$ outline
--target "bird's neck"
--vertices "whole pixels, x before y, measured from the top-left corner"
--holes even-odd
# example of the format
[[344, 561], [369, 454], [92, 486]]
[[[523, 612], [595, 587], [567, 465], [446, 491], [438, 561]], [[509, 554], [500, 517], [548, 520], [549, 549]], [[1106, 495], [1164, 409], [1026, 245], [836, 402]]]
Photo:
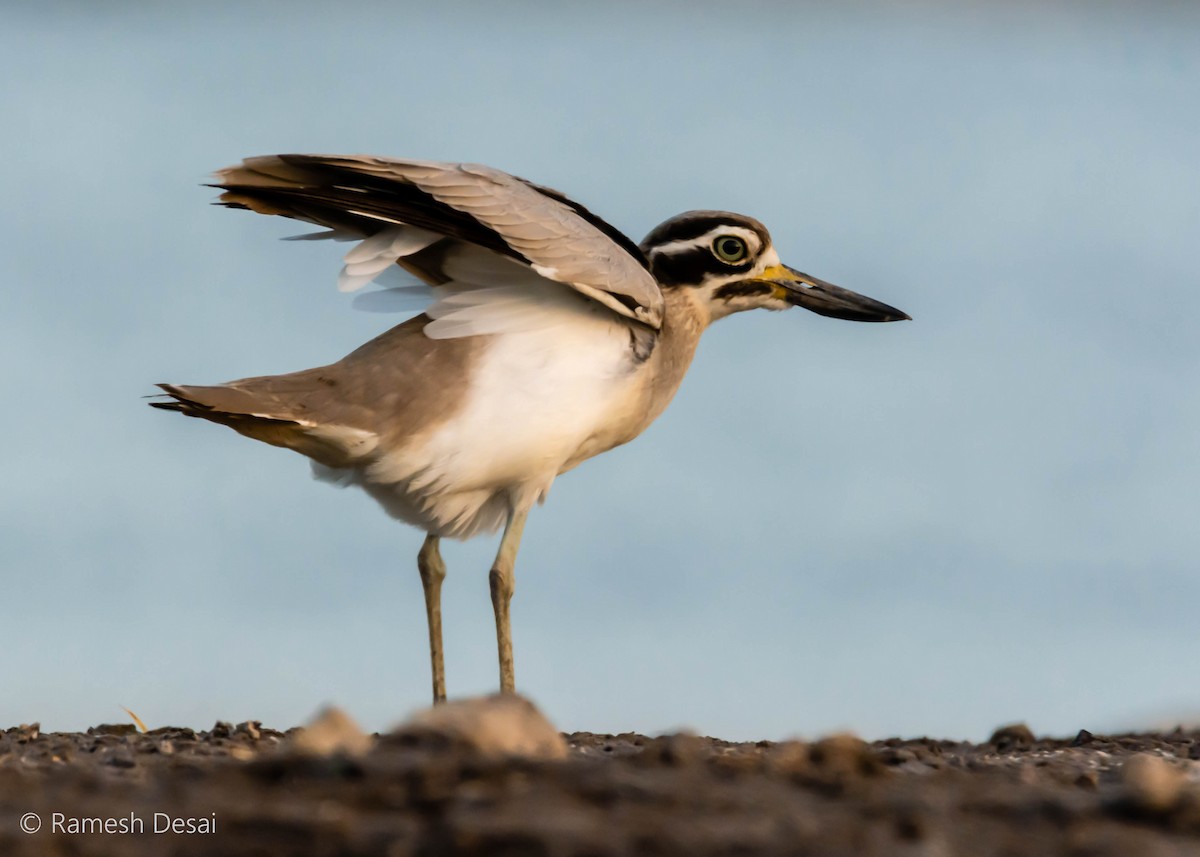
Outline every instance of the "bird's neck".
[[699, 298], [694, 288], [664, 288], [664, 321], [651, 360], [653, 364], [652, 381], [653, 390], [650, 400], [647, 424], [661, 414], [676, 392], [693, 359], [700, 337], [712, 320], [707, 307]]

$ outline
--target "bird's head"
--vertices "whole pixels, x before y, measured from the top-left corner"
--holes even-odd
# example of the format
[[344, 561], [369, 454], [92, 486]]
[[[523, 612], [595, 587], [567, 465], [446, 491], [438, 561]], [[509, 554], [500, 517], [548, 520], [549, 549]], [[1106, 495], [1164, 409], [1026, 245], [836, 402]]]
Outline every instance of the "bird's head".
[[778, 310], [800, 306], [822, 315], [855, 321], [880, 322], [910, 319], [909, 315], [888, 305], [808, 275], [782, 264], [765, 227], [754, 218], [721, 211], [692, 211], [671, 218], [651, 231], [640, 245], [654, 277], [664, 289], [690, 288], [707, 307], [712, 321], [738, 311], [759, 308]]

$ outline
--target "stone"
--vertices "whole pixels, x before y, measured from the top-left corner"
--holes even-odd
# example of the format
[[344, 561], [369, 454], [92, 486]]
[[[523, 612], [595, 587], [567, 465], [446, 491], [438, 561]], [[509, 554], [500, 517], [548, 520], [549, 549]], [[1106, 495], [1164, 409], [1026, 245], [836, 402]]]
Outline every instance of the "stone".
[[261, 737], [261, 721], [253, 720], [255, 721], [245, 721], [237, 724], [235, 728], [235, 733], [241, 735], [245, 735], [254, 741], [258, 741]]
[[108, 735], [113, 736], [129, 736], [138, 734], [138, 729], [136, 725], [132, 723], [123, 724], [103, 724], [93, 727], [89, 727], [86, 734], [98, 736]]
[[563, 759], [567, 753], [566, 740], [530, 700], [513, 694], [497, 694], [442, 703], [417, 712], [393, 731], [391, 737], [420, 739], [431, 737], [466, 747], [484, 757], [499, 759], [516, 757], [543, 760]]
[[216, 738], [228, 738], [232, 736], [233, 732], [233, 727], [230, 723], [223, 721], [217, 721], [210, 732], [211, 737]]
[[1186, 779], [1183, 773], [1161, 757], [1148, 754], [1133, 755], [1122, 767], [1120, 773], [1126, 799], [1133, 807], [1152, 814], [1167, 813], [1177, 804], [1185, 788]]
[[371, 747], [371, 740], [348, 714], [338, 708], [330, 706], [321, 710], [306, 726], [290, 734], [286, 745], [301, 755], [328, 756], [337, 754], [355, 756], [365, 753]]
[[999, 752], [1004, 752], [1016, 748], [1026, 748], [1033, 745], [1036, 739], [1031, 729], [1024, 723], [1014, 723], [1000, 727], [994, 731], [989, 739], [989, 743], [994, 744]]

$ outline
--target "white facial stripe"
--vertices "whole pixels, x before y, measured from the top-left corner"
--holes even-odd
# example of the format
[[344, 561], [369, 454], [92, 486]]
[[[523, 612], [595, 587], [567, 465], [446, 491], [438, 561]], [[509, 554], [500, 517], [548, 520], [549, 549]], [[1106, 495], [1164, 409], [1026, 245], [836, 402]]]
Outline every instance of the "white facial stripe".
[[708, 248], [717, 237], [723, 235], [733, 235], [743, 239], [749, 251], [749, 255], [754, 256], [761, 248], [761, 240], [757, 233], [752, 230], [732, 225], [723, 225], [715, 227], [699, 237], [692, 239], [675, 241], [657, 246], [650, 250], [651, 256], [663, 253], [670, 254], [697, 248]]

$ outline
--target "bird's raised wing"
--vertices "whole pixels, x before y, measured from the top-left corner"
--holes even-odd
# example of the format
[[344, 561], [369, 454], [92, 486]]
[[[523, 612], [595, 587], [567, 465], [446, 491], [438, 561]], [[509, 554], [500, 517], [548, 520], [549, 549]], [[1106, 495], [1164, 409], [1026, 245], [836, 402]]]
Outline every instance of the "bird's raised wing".
[[361, 240], [346, 256], [339, 287], [349, 291], [362, 286], [396, 262], [432, 285], [443, 286], [458, 278], [453, 269], [469, 262], [475, 286], [491, 285], [488, 267], [494, 267], [496, 285], [514, 289], [520, 280], [550, 282], [566, 286], [618, 314], [658, 329], [662, 322], [663, 297], [637, 246], [619, 231], [564, 195], [486, 166], [364, 156], [274, 155], [250, 158], [217, 173], [221, 204], [312, 222], [331, 230], [312, 237]]

